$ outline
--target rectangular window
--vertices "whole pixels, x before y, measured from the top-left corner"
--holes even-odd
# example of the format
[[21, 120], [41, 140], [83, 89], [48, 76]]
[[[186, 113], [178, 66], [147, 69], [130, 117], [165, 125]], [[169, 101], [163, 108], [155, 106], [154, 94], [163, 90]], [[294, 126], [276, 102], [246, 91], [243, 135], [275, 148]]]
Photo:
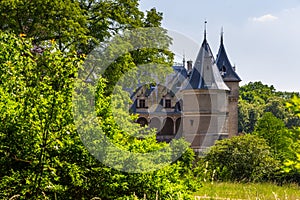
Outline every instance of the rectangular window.
[[139, 107], [142, 108], [146, 108], [145, 100], [144, 99], [140, 99], [139, 102]]
[[166, 99], [165, 102], [165, 108], [171, 108], [171, 100], [170, 99]]

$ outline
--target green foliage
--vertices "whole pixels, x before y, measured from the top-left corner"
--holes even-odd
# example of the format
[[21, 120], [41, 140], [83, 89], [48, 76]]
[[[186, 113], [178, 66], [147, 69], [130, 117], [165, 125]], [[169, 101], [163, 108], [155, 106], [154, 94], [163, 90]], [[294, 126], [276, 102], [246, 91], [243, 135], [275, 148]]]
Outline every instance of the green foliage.
[[230, 139], [226, 139], [216, 142], [215, 146], [211, 147], [205, 155], [200, 161], [200, 165], [198, 167], [198, 176], [204, 176], [201, 178], [206, 178], [206, 180], [235, 181], [242, 181], [246, 182], [251, 181], [264, 181], [270, 179], [274, 173], [278, 170], [278, 163], [272, 156], [270, 149], [265, 140], [258, 137], [258, 136], [246, 134], [248, 135], [237, 136]]
[[273, 157], [278, 159], [282, 161], [288, 157], [291, 152], [289, 151], [289, 147], [292, 141], [289, 131], [285, 126], [284, 122], [281, 120], [275, 117], [272, 113], [268, 112], [263, 114], [263, 115], [258, 121], [255, 128], [254, 134], [259, 136], [260, 137], [265, 139], [270, 147], [274, 155]]
[[146, 27], [156, 27], [160, 26], [162, 18], [162, 14], [153, 9], [149, 10], [146, 15], [138, 8], [139, 0], [116, 0], [112, 1], [104, 0], [99, 1], [91, 0], [78, 0], [74, 1], [70, 0], [63, 1], [57, 0], [36, 0], [30, 1], [8, 0], [4, 0], [0, 2], [0, 24], [1, 30], [8, 30], [30, 38], [34, 38], [34, 43], [40, 45], [42, 41], [56, 40], [59, 49], [63, 51], [75, 50], [79, 53], [83, 53], [87, 54], [93, 50], [99, 43], [109, 39], [109, 38], [127, 28]]
[[286, 103], [287, 108], [293, 111], [295, 115], [299, 116], [300, 118], [300, 98], [295, 95], [295, 96], [292, 97], [288, 103], [287, 101], [287, 105]]
[[276, 90], [275, 90], [274, 86], [271, 86], [265, 85], [261, 82], [251, 82], [246, 85], [245, 85], [240, 88], [240, 97], [250, 103], [255, 103], [266, 102], [269, 98], [270, 96], [274, 96]]
[[254, 131], [255, 125], [257, 121], [257, 119], [261, 116], [262, 112], [261, 105], [255, 105], [248, 102], [242, 99], [239, 100], [238, 111], [238, 126], [239, 132], [246, 133], [250, 133]]
[[[115, 85], [120, 85], [127, 88], [137, 88], [138, 80], [142, 83], [149, 83], [153, 82], [164, 81], [167, 74], [172, 73], [173, 53], [168, 50], [171, 43], [171, 38], [167, 34], [166, 30], [161, 28], [141, 28], [126, 30], [122, 34], [116, 35], [113, 39], [108, 42], [107, 47], [100, 50], [95, 49], [88, 59], [89, 60], [97, 59], [96, 66], [89, 66], [89, 67], [100, 71], [104, 79], [109, 80], [105, 95], [109, 95], [113, 92]], [[153, 80], [154, 77], [158, 77], [159, 80]]]
[[[292, 141], [290, 145], [290, 150], [291, 154], [290, 157], [286, 158], [285, 162], [283, 163], [284, 167], [283, 168], [285, 172], [289, 175], [293, 177], [297, 177], [299, 178], [294, 181], [300, 182], [300, 126], [298, 126], [290, 131], [291, 133], [291, 139]], [[293, 112], [299, 117], [300, 115], [300, 98], [296, 96], [294, 96], [286, 105], [288, 109], [289, 109]]]
[[[74, 81], [81, 62], [79, 58], [71, 53], [63, 53], [57, 49], [54, 43], [45, 43], [46, 49], [41, 53], [34, 52], [32, 41], [9, 34], [0, 32], [0, 63], [1, 67], [0, 74], [1, 79], [0, 86], [0, 115], [1, 119], [0, 130], [0, 175], [1, 179], [0, 188], [0, 199], [8, 199], [14, 196], [20, 199], [90, 199], [97, 197], [104, 199], [111, 199], [126, 198], [134, 195], [141, 199], [145, 194], [148, 199], [155, 199], [157, 195], [162, 199], [174, 199], [178, 198], [189, 199], [190, 190], [195, 186], [190, 177], [186, 177], [189, 173], [188, 169], [193, 161], [191, 150], [183, 155], [181, 160], [156, 171], [138, 174], [121, 172], [108, 167], [99, 162], [88, 152], [75, 128], [72, 112], [72, 100]], [[101, 78], [98, 85], [99, 101], [97, 107], [101, 126], [107, 131], [107, 135], [113, 139], [116, 144], [134, 152], [148, 152], [164, 147], [168, 147], [168, 144], [156, 142], [150, 131], [149, 136], [142, 140], [132, 137], [140, 133], [141, 128], [131, 122], [132, 118], [124, 113], [120, 112], [119, 118], [123, 119], [127, 129], [122, 130], [118, 125], [112, 115], [111, 106], [117, 108], [116, 112], [121, 111], [122, 102], [129, 100], [122, 97], [123, 92], [115, 96], [116, 100], [112, 102], [112, 97], [103, 95], [106, 87], [105, 81]], [[182, 141], [178, 141], [178, 148], [182, 147]], [[150, 164], [145, 157], [145, 165]], [[165, 156], [176, 155], [171, 153]]]
[[244, 133], [251, 133], [254, 131], [257, 121], [262, 117], [263, 113], [267, 112], [271, 112], [274, 116], [284, 121], [286, 127], [290, 128], [296, 126], [300, 126], [300, 118], [295, 116], [291, 111], [287, 110], [285, 105], [293, 95], [298, 95], [295, 93], [281, 92], [277, 92], [273, 86], [264, 85], [260, 82], [251, 82], [241, 87], [240, 88], [239, 113], [238, 117], [239, 119], [238, 125], [239, 127], [239, 132]]
[[[297, 124], [299, 120], [297, 113], [298, 105], [297, 107], [298, 98], [295, 96], [287, 100], [285, 100], [281, 97], [270, 97], [267, 103], [263, 106], [265, 111], [269, 111], [271, 112], [266, 112], [257, 120], [253, 134], [258, 136], [266, 140], [267, 144], [271, 147], [272, 157], [280, 161], [280, 166], [283, 172], [276, 175], [277, 182], [285, 181], [290, 182], [294, 181], [299, 182], [298, 160], [299, 158], [299, 128], [297, 128]], [[291, 125], [291, 120], [295, 120], [293, 124], [292, 128], [288, 127]], [[292, 112], [295, 111], [295, 114]]]
[[[67, 190], [66, 185], [57, 183], [59, 180], [63, 182], [69, 179], [68, 177], [78, 175], [78, 166], [73, 164], [63, 162], [66, 158], [65, 152], [65, 148], [69, 148], [71, 141], [77, 138], [72, 121], [71, 107], [72, 87], [72, 78], [76, 72], [79, 61], [77, 57], [71, 54], [63, 54], [53, 48], [46, 49], [41, 55], [36, 55], [32, 53], [33, 46], [30, 41], [19, 38], [9, 34], [1, 33], [0, 40], [1, 50], [1, 79], [0, 90], [3, 96], [1, 94], [1, 103], [4, 109], [1, 109], [1, 131], [0, 135], [1, 141], [1, 177], [6, 180], [6, 184], [1, 185], [1, 191], [4, 191], [5, 196], [9, 195], [20, 194], [27, 197], [41, 197], [42, 191], [59, 192]], [[73, 142], [75, 151], [77, 146]], [[11, 98], [8, 99], [2, 98], [6, 96]], [[62, 178], [58, 174], [64, 174]], [[9, 186], [16, 187], [13, 189]]]

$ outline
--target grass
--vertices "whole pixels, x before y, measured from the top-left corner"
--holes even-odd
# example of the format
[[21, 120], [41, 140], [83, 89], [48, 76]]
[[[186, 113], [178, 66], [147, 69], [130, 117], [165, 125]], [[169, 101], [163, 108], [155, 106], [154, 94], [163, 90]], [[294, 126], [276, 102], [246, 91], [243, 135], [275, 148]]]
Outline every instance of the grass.
[[195, 200], [210, 199], [219, 199], [234, 200], [232, 199], [259, 200], [300, 200], [300, 187], [297, 185], [290, 185], [278, 186], [274, 184], [268, 183], [248, 183], [244, 184], [240, 183], [204, 183], [202, 188], [194, 194]]

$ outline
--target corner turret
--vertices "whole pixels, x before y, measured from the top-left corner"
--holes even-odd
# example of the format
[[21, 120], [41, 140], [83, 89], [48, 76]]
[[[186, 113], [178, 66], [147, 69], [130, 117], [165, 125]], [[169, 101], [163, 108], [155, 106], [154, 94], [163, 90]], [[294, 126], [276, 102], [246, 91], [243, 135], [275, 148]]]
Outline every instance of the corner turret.
[[242, 80], [240, 78], [235, 71], [235, 68], [233, 68], [229, 60], [224, 46], [223, 32], [222, 30], [221, 37], [221, 38], [219, 50], [217, 56], [216, 63], [224, 81], [239, 82]]
[[232, 67], [228, 57], [224, 46], [223, 30], [222, 28], [221, 36], [220, 45], [216, 61], [217, 66], [224, 81], [226, 85], [230, 88], [230, 92], [228, 98], [228, 109], [229, 113], [228, 120], [228, 127], [229, 137], [234, 137], [232, 136], [238, 135], [238, 110], [239, 88], [239, 83], [241, 79], [238, 75], [235, 70], [235, 67]]

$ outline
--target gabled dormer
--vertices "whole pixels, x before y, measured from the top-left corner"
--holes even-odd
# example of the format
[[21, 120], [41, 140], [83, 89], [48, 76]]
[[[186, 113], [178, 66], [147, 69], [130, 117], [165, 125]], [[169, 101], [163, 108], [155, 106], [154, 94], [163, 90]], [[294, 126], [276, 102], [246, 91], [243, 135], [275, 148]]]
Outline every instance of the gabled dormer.
[[240, 78], [235, 71], [235, 67], [232, 66], [229, 60], [224, 46], [223, 37], [223, 32], [221, 35], [221, 38], [219, 50], [217, 56], [216, 63], [222, 77], [225, 82], [240, 82], [241, 80]]

